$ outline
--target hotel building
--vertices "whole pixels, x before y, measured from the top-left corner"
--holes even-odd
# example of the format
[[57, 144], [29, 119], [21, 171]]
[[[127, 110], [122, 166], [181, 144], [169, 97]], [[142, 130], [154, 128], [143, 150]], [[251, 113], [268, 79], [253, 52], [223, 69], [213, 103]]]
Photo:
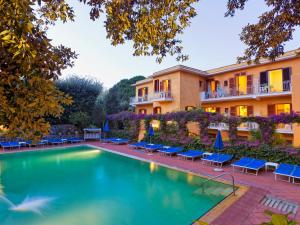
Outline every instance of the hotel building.
[[[276, 114], [287, 113], [292, 111], [300, 113], [300, 50], [295, 50], [286, 53], [274, 61], [266, 60], [261, 60], [259, 64], [250, 64], [244, 63], [231, 65], [205, 71], [181, 65], [176, 66], [160, 71], [154, 73], [149, 77], [134, 84], [136, 88], [136, 96], [131, 99], [131, 105], [135, 106], [136, 113], [143, 114], [155, 114], [164, 113], [182, 110], [189, 110], [197, 108], [202, 108], [208, 112], [214, 112], [224, 114], [230, 116], [267, 116]], [[292, 142], [296, 146], [300, 146], [300, 126], [293, 124], [288, 125], [278, 125], [276, 132], [289, 142]], [[246, 123], [239, 127], [239, 136], [247, 138], [251, 130], [256, 128], [257, 125], [253, 123]], [[210, 129], [211, 134], [214, 134], [221, 126], [222, 130], [228, 129], [227, 124], [211, 124]]]

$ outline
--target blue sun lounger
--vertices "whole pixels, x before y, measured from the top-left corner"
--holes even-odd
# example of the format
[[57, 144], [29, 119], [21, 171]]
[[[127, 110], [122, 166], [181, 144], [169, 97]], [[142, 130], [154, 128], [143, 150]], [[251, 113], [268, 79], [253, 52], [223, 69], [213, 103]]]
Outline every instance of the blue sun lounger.
[[220, 167], [224, 166], [222, 165], [232, 160], [233, 156], [233, 155], [228, 154], [214, 153], [214, 154], [207, 156], [203, 158], [202, 159], [203, 163], [206, 162], [207, 162], [211, 165], [215, 164], [220, 165]]
[[[296, 166], [296, 167], [292, 173], [291, 175], [293, 179], [293, 183], [296, 183], [295, 180], [296, 179], [300, 179], [300, 166]], [[298, 183], [300, 182], [296, 182]]]
[[278, 168], [274, 171], [275, 176], [275, 180], [277, 180], [277, 176], [279, 175], [280, 176], [286, 177], [288, 178], [288, 182], [290, 182], [292, 177], [292, 175], [295, 170], [297, 166], [291, 164], [287, 164], [284, 163], [280, 164]]
[[241, 159], [231, 164], [234, 172], [235, 168], [241, 168], [242, 170], [242, 172], [248, 172], [248, 170], [252, 170], [256, 171], [256, 175], [258, 175], [258, 171], [263, 168], [265, 168], [265, 165], [266, 161], [247, 157], [242, 157]]
[[34, 143], [34, 142], [30, 140], [31, 141], [27, 141], [25, 142], [27, 146], [32, 147], [33, 146], [37, 146], [44, 145], [48, 143], [48, 141], [46, 142], [45, 140], [41, 140], [38, 142]]
[[143, 148], [147, 151], [154, 152], [158, 150], [159, 149], [163, 148], [163, 145], [159, 144], [147, 144], [149, 145], [145, 145]]
[[158, 149], [158, 153], [159, 152], [164, 155], [167, 155], [172, 156], [177, 154], [178, 153], [183, 151], [183, 148], [181, 147], [164, 147], [160, 149]]
[[66, 138], [67, 142], [70, 143], [79, 143], [83, 141], [83, 140], [77, 137], [73, 137], [69, 138]]
[[142, 148], [150, 143], [145, 142], [141, 142], [143, 141], [139, 142], [127, 145], [130, 147], [137, 148]]
[[189, 150], [187, 151], [178, 153], [177, 155], [181, 157], [182, 157], [187, 160], [188, 159], [192, 159], [194, 161], [195, 159], [203, 157], [204, 152], [200, 150]]
[[6, 147], [7, 148], [9, 149], [10, 148], [19, 148], [20, 150], [21, 145], [17, 142], [0, 142], [0, 145], [3, 149], [4, 151]]
[[128, 144], [129, 140], [128, 139], [118, 138], [117, 138], [113, 140], [112, 139], [111, 143], [120, 145], [123, 144]]
[[266, 168], [265, 167], [266, 160], [265, 162], [265, 160], [261, 160], [255, 159], [247, 165], [245, 167], [246, 170], [245, 171], [247, 174], [248, 170], [254, 170], [256, 173], [255, 172], [256, 176], [257, 176], [260, 169]]
[[101, 141], [106, 143], [110, 143], [118, 138], [102, 138]]
[[50, 138], [52, 139], [48, 139], [48, 143], [53, 144], [62, 144], [65, 143], [61, 140], [63, 139], [57, 138]]

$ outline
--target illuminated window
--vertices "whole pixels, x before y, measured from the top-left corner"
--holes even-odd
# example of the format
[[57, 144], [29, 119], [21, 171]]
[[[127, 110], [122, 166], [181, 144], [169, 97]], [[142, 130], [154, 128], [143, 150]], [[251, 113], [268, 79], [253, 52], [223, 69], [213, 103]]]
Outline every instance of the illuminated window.
[[236, 81], [239, 93], [242, 94], [246, 94], [247, 92], [247, 76], [245, 75], [241, 75], [236, 77], [237, 81]]
[[171, 90], [171, 80], [164, 80], [160, 82], [160, 92], [170, 92]]
[[276, 104], [275, 106], [276, 114], [278, 115], [283, 113], [288, 114], [291, 112], [291, 105], [289, 104]]
[[237, 112], [238, 116], [245, 117], [249, 116], [248, 115], [248, 107], [246, 106], [238, 106], [237, 108]]
[[156, 107], [153, 109], [153, 113], [156, 114], [161, 114], [161, 107]]
[[206, 109], [205, 107], [205, 112], [216, 113], [216, 108], [214, 107], [207, 107]]
[[185, 109], [186, 111], [190, 111], [195, 109], [197, 107], [191, 106], [186, 106]]
[[271, 90], [269, 91], [274, 92], [282, 92], [283, 90], [283, 73], [282, 69], [277, 69], [279, 70], [273, 70], [268, 72], [269, 78], [269, 85]]
[[139, 109], [139, 114], [147, 114], [147, 110], [145, 109]]
[[139, 89], [138, 90], [138, 96], [141, 97], [149, 95], [148, 94], [148, 87], [144, 87]]

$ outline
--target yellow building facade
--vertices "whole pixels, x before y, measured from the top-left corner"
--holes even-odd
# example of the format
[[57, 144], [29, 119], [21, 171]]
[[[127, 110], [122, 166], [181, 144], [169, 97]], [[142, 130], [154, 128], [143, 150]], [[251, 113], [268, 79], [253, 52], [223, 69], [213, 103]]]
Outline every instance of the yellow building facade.
[[[273, 61], [263, 60], [258, 64], [235, 64], [205, 71], [180, 65], [176, 66], [160, 71], [154, 73], [146, 79], [138, 82], [134, 85], [136, 89], [136, 96], [131, 99], [131, 105], [135, 106], [136, 113], [143, 114], [157, 114], [198, 108], [202, 108], [206, 111], [220, 113], [229, 116], [267, 116], [277, 114], [295, 112], [300, 114], [300, 51], [294, 50], [287, 53]], [[276, 130], [279, 135], [296, 146], [300, 146], [300, 127], [296, 124], [279, 125]], [[239, 126], [239, 136], [247, 138], [250, 130], [256, 129], [256, 124], [250, 123]], [[227, 124], [211, 124], [210, 131], [213, 135], [220, 128], [227, 130]]]

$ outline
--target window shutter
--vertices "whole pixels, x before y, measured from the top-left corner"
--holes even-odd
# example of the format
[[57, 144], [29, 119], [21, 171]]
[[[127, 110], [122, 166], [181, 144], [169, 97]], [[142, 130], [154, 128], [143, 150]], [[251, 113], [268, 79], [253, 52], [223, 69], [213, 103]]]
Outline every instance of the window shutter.
[[168, 80], [168, 92], [171, 92], [171, 80]]
[[247, 75], [247, 94], [252, 94], [253, 92], [253, 76], [251, 75]]
[[160, 85], [160, 92], [163, 92], [164, 90], [164, 84], [161, 80]]
[[275, 109], [275, 104], [271, 104], [273, 105], [268, 105], [268, 116], [275, 115], [276, 114]]
[[232, 116], [236, 116], [237, 112], [236, 114], [236, 107], [234, 106], [232, 107], [230, 107], [230, 115]]
[[141, 97], [142, 95], [142, 89], [140, 89], [142, 88], [138, 89], [138, 96]]
[[283, 71], [283, 91], [288, 91], [292, 90], [290, 89], [291, 83], [290, 84], [291, 78], [291, 68], [284, 68]]
[[254, 110], [253, 106], [247, 106], [247, 116], [253, 116], [254, 114]]
[[148, 93], [148, 87], [145, 87], [145, 94], [147, 97]]
[[268, 85], [268, 72], [266, 71], [262, 72], [260, 74], [260, 84], [261, 86], [266, 85]]
[[216, 113], [220, 114], [221, 112], [221, 111], [220, 107], [216, 107]]
[[157, 78], [154, 82], [154, 90], [155, 92], [159, 92], [159, 81]]
[[236, 90], [236, 79], [234, 78], [230, 78], [229, 81], [229, 87], [230, 95], [235, 95], [235, 90], [236, 92], [235, 88]]
[[292, 104], [290, 104], [290, 113], [294, 112], [293, 111]]
[[290, 81], [291, 79], [291, 68], [284, 68], [283, 71], [283, 81]]

